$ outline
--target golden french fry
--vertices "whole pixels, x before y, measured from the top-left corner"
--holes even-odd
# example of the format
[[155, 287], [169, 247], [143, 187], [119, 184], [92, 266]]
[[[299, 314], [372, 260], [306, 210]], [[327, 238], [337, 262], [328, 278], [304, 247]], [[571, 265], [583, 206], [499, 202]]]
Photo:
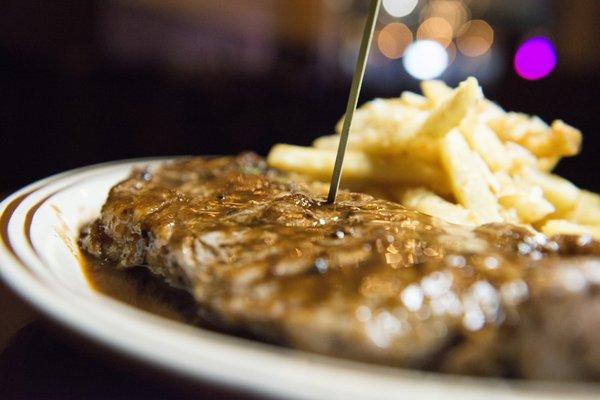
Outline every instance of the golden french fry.
[[500, 210], [500, 214], [504, 222], [511, 223], [517, 225], [521, 224], [521, 221], [516, 210], [513, 208], [503, 208]]
[[556, 166], [560, 160], [560, 157], [554, 156], [552, 157], [542, 157], [537, 159], [537, 163], [536, 164], [538, 169], [542, 171], [549, 172], [551, 172]]
[[582, 136], [581, 131], [565, 123], [561, 120], [555, 120], [551, 125], [551, 135], [553, 139], [554, 145], [558, 147], [558, 149], [553, 149], [555, 152], [559, 150], [560, 155], [571, 156], [578, 154], [580, 152], [582, 141]]
[[537, 117], [531, 117], [522, 113], [512, 112], [508, 112], [504, 114], [488, 121], [490, 128], [494, 130], [501, 140], [505, 141], [509, 141], [521, 144], [528, 135], [544, 136], [550, 127]]
[[421, 159], [431, 164], [436, 165], [440, 165], [440, 158], [441, 138], [435, 138], [425, 139], [422, 137], [414, 137], [413, 139], [408, 141], [402, 146], [397, 147], [402, 149], [403, 154], [417, 155]]
[[[410, 109], [398, 107], [397, 101], [377, 100], [369, 103], [356, 112], [352, 126], [350, 137], [354, 137], [351, 147], [372, 154], [393, 154], [408, 153], [437, 164], [439, 157], [439, 144], [435, 139], [440, 138], [461, 121], [467, 113], [482, 97], [482, 92], [475, 78], [470, 78], [460, 84], [456, 90], [452, 91], [450, 96], [427, 114]], [[342, 126], [338, 122], [338, 130]]]
[[[391, 99], [376, 99], [366, 103], [355, 111], [350, 132], [353, 133], [375, 128], [393, 131], [400, 125], [410, 120], [416, 114], [423, 113], [412, 107], [406, 107], [404, 100], [400, 98], [395, 98]], [[336, 125], [336, 133], [341, 133], [344, 117], [342, 117]]]
[[483, 98], [482, 91], [476, 79], [471, 77], [460, 83], [457, 89], [445, 100], [433, 109], [418, 131], [415, 137], [427, 140], [433, 138], [438, 138], [442, 137], [453, 128], [457, 126], [475, 104]]
[[[340, 135], [328, 135], [317, 138], [313, 141], [312, 146], [319, 149], [335, 150], [339, 147]], [[364, 139], [358, 135], [356, 136], [350, 136], [348, 139], [348, 143], [347, 148], [350, 150], [360, 150], [363, 146]]]
[[525, 176], [521, 173], [511, 176], [503, 172], [494, 174], [501, 188], [497, 193], [500, 204], [506, 209], [513, 209], [517, 214], [520, 222], [529, 223], [535, 223], [542, 220], [557, 211], [554, 205], [545, 198], [542, 188], [533, 181], [533, 178]]
[[412, 107], [424, 110], [430, 107], [430, 104], [427, 98], [418, 94], [408, 91], [406, 91], [401, 94], [400, 99], [403, 105], [407, 107]]
[[[398, 154], [406, 151], [406, 144], [412, 140], [427, 115], [425, 111], [403, 106], [399, 99], [377, 100], [369, 103], [357, 110], [350, 130], [349, 141], [350, 148], [373, 154]], [[341, 128], [342, 119], [337, 126], [338, 134]]]
[[[444, 177], [443, 171], [438, 167], [410, 157], [374, 157], [364, 153], [355, 151], [347, 151], [345, 158], [342, 178], [344, 182], [369, 181], [382, 183], [409, 184], [424, 185], [442, 193], [448, 193], [449, 189]], [[302, 173], [316, 179], [327, 181], [331, 178], [336, 155], [335, 151], [282, 144], [277, 144], [271, 150], [267, 159], [269, 165], [282, 171]]]
[[473, 161], [479, 166], [478, 170], [479, 169], [484, 177], [487, 185], [491, 189], [494, 194], [498, 193], [501, 189], [500, 184], [493, 173], [491, 171], [479, 154], [478, 155], [475, 151]]
[[421, 89], [424, 95], [434, 107], [442, 103], [452, 96], [453, 92], [453, 89], [446, 85], [443, 81], [437, 80], [429, 80], [421, 82]]
[[[422, 91], [425, 96], [433, 106], [437, 106], [453, 95], [453, 89], [446, 85], [443, 81], [437, 80], [430, 80], [428, 81], [421, 81], [421, 87]], [[478, 102], [472, 111], [480, 122], [485, 122], [488, 120], [501, 117], [505, 114], [504, 110], [496, 104], [484, 98], [482, 101]]]
[[509, 209], [514, 209], [517, 213], [519, 221], [526, 223], [534, 223], [543, 219], [554, 212], [555, 210], [554, 206], [543, 197], [541, 190], [535, 187], [528, 190], [519, 190], [511, 195], [506, 195], [499, 197], [499, 201], [502, 206]]
[[529, 149], [538, 157], [570, 156], [575, 155], [580, 152], [581, 138], [581, 133], [576, 129], [565, 124], [564, 122], [558, 120], [554, 122], [549, 130], [543, 134], [528, 134], [521, 142], [523, 146]]
[[501, 222], [498, 200], [493, 194], [487, 180], [487, 174], [480, 168], [487, 168], [476, 153], [471, 150], [466, 141], [456, 128], [445, 136], [441, 143], [441, 156], [442, 164], [450, 179], [455, 197], [463, 206], [475, 212], [481, 223]]
[[535, 116], [531, 117], [521, 113], [506, 113], [505, 115], [488, 121], [489, 126], [495, 131], [502, 140], [515, 142], [526, 148], [537, 157], [544, 158], [548, 157], [552, 158], [564, 156], [571, 156], [577, 154], [580, 149], [582, 139], [580, 131], [570, 126], [559, 120], [554, 121], [551, 127]]
[[541, 229], [544, 234], [551, 236], [560, 234], [577, 235], [588, 235], [597, 240], [600, 240], [600, 227], [596, 226], [592, 226], [579, 224], [575, 223], [565, 220], [550, 220], [545, 223]]
[[[407, 147], [424, 118], [424, 115], [414, 115], [412, 121], [407, 120], [402, 124], [393, 124], [386, 126], [379, 126], [374, 122], [371, 127], [351, 132], [348, 139], [348, 148], [352, 150], [362, 151], [370, 154], [379, 155], [397, 155], [408, 152]], [[314, 147], [325, 149], [336, 149], [339, 142], [339, 135], [332, 135], [319, 138], [312, 143]], [[416, 156], [422, 155], [417, 152], [410, 152]]]
[[600, 226], [600, 195], [598, 194], [587, 191], [581, 191], [578, 199], [573, 209], [566, 213], [565, 219], [575, 223], [584, 224], [595, 226]]
[[340, 137], [339, 135], [327, 135], [319, 137], [312, 142], [312, 146], [319, 149], [323, 149], [334, 150], [338, 148]]
[[482, 98], [482, 92], [475, 78], [469, 78], [461, 83], [457, 89], [452, 92], [452, 95], [433, 109], [410, 140], [408, 140], [404, 146], [410, 154], [419, 154], [420, 157], [433, 163], [437, 163], [439, 159], [439, 154], [440, 144], [438, 140], [448, 133], [452, 128], [456, 127], [467, 114], [469, 110]]
[[503, 144], [492, 130], [486, 125], [477, 121], [475, 118], [466, 118], [460, 125], [460, 129], [472, 148], [480, 155], [489, 167], [491, 171], [495, 172], [500, 171], [507, 171], [512, 167], [511, 157]]
[[401, 192], [398, 198], [401, 204], [407, 207], [429, 215], [441, 218], [449, 222], [464, 225], [477, 225], [478, 219], [476, 215], [471, 211], [459, 205], [451, 203], [434, 193], [424, 188], [415, 188]]
[[496, 119], [503, 117], [506, 113], [500, 106], [493, 102], [484, 98], [483, 100], [478, 103], [472, 112], [476, 117], [479, 122], [487, 124], [488, 121]]
[[531, 168], [524, 168], [520, 171], [520, 175], [527, 181], [535, 185], [539, 186], [542, 190], [545, 198], [551, 202], [559, 213], [563, 213], [575, 207], [580, 196], [580, 190], [573, 184], [569, 181], [556, 175], [538, 171]]
[[533, 167], [537, 166], [538, 160], [529, 150], [523, 147], [516, 143], [512, 142], [505, 142], [504, 145], [506, 151], [510, 159], [512, 168], [517, 169], [524, 167]]

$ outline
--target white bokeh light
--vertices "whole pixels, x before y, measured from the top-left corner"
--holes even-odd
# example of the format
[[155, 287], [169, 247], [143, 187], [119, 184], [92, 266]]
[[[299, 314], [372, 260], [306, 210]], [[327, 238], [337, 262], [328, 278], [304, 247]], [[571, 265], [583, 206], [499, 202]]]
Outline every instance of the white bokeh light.
[[387, 13], [394, 17], [403, 17], [411, 13], [415, 9], [417, 5], [419, 0], [383, 0], [383, 6]]
[[438, 42], [430, 40], [423, 40], [412, 43], [406, 50], [403, 59], [403, 65], [407, 72], [414, 78], [423, 80], [437, 78], [445, 71], [448, 65], [448, 55], [444, 47]]

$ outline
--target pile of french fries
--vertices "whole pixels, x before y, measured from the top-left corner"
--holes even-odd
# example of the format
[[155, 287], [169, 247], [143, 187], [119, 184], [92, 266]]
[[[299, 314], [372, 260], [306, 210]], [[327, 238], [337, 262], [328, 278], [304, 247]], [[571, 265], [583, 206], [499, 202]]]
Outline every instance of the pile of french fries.
[[[423, 95], [405, 91], [399, 98], [373, 100], [356, 110], [350, 133], [348, 147], [343, 170], [342, 186], [352, 190], [365, 192], [396, 201], [409, 208], [458, 224], [474, 226], [494, 222], [505, 222], [528, 226], [548, 235], [561, 234], [588, 235], [600, 240], [600, 195], [577, 188], [569, 181], [550, 172], [562, 158], [579, 154], [582, 140], [581, 132], [558, 119], [549, 126], [538, 117], [506, 111], [485, 98], [476, 78], [469, 78], [453, 89], [440, 81], [424, 81], [421, 85]], [[310, 148], [278, 143], [273, 147], [268, 157], [269, 166], [285, 171], [303, 174], [312, 179], [328, 182], [331, 177], [343, 120], [336, 125], [337, 134], [318, 138]]]

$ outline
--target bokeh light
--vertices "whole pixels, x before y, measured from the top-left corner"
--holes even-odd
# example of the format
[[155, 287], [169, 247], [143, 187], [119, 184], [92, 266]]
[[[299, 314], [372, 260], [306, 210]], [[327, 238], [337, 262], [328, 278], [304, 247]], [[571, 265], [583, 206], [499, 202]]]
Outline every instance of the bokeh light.
[[451, 43], [453, 36], [453, 30], [451, 25], [446, 19], [439, 17], [432, 17], [425, 20], [418, 28], [416, 36], [418, 40], [433, 40], [439, 42], [442, 46], [447, 47]]
[[416, 7], [418, 3], [418, 0], [383, 0], [382, 4], [384, 8], [387, 13], [394, 17], [403, 17], [411, 13]]
[[431, 79], [439, 77], [445, 70], [448, 65], [448, 54], [443, 46], [438, 42], [430, 40], [420, 40], [414, 42], [407, 48], [403, 58], [403, 65], [407, 72], [413, 77], [417, 79]]
[[480, 20], [472, 20], [463, 25], [459, 31], [457, 41], [457, 45], [460, 52], [469, 57], [477, 57], [486, 53], [492, 46], [494, 39], [494, 32], [491, 26], [486, 21]]
[[385, 57], [392, 59], [398, 59], [403, 55], [407, 47], [412, 43], [413, 35], [410, 29], [404, 23], [389, 23], [379, 33], [377, 39], [378, 48]]
[[420, 16], [421, 22], [432, 17], [439, 17], [445, 19], [450, 25], [455, 34], [461, 26], [469, 19], [470, 15], [469, 9], [465, 7], [462, 1], [458, 0], [431, 0], [422, 10]]
[[514, 69], [519, 76], [527, 80], [536, 80], [541, 79], [547, 76], [552, 72], [556, 65], [556, 51], [551, 41], [545, 37], [535, 37], [527, 40], [520, 45], [514, 57]]

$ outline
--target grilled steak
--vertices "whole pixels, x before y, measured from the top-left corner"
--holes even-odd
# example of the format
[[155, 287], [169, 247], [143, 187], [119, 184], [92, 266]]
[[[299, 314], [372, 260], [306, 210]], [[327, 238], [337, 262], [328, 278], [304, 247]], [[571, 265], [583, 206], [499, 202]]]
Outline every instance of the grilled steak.
[[515, 226], [489, 225], [474, 229], [455, 226], [404, 208], [400, 205], [359, 193], [341, 192], [334, 206], [325, 204], [322, 186], [269, 170], [259, 156], [247, 154], [236, 157], [196, 158], [170, 163], [151, 171], [135, 170], [130, 178], [113, 187], [98, 219], [82, 230], [81, 246], [89, 253], [122, 269], [143, 265], [170, 284], [193, 294], [199, 310], [224, 327], [240, 329], [265, 340], [317, 352], [380, 363], [460, 373], [547, 378], [600, 379], [600, 315], [600, 244], [585, 237], [546, 237]]

